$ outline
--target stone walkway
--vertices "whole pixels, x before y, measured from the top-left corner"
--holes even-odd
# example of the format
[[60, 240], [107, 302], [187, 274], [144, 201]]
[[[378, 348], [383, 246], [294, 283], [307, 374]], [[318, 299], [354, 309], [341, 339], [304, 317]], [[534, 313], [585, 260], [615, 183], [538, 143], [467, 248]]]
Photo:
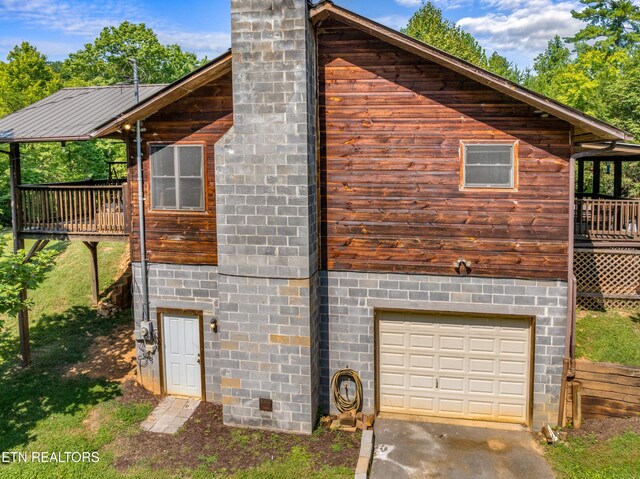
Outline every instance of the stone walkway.
[[158, 433], [173, 434], [185, 423], [197, 408], [201, 401], [196, 399], [179, 398], [167, 396], [160, 403], [151, 413], [147, 419], [141, 423], [141, 427], [145, 430]]

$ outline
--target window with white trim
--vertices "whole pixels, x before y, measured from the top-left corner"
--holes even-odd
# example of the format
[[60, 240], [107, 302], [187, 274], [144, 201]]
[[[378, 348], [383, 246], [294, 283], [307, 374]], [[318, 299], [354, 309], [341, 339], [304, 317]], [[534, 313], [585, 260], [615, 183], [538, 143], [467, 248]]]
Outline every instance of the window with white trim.
[[512, 189], [516, 187], [517, 164], [515, 156], [516, 150], [514, 143], [470, 144], [465, 143], [462, 145], [463, 151], [463, 176], [462, 187], [467, 188], [501, 188]]
[[204, 150], [202, 145], [162, 145], [154, 144], [149, 146], [151, 173], [151, 205], [153, 210], [171, 210], [204, 211]]

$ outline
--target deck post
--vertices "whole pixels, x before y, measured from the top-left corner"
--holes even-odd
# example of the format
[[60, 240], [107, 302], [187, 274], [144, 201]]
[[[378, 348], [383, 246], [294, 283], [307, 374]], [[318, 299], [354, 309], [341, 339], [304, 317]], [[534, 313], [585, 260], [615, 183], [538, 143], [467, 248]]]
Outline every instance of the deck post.
[[614, 192], [613, 194], [615, 198], [620, 198], [622, 195], [622, 160], [614, 160]]
[[[20, 250], [24, 249], [24, 240], [19, 237], [20, 225], [21, 200], [18, 188], [21, 183], [20, 152], [19, 143], [11, 143], [9, 163], [10, 169], [10, 186], [11, 202], [12, 224], [13, 248], [14, 255]], [[29, 326], [28, 309], [25, 308], [17, 315], [20, 345], [21, 363], [24, 368], [31, 363], [31, 359], [29, 337]], [[22, 301], [27, 300], [27, 290], [23, 289], [19, 294]]]
[[85, 246], [87, 247], [91, 254], [91, 262], [90, 266], [91, 270], [92, 292], [92, 301], [94, 306], [98, 304], [99, 298], [99, 286], [98, 263], [98, 255], [97, 257], [98, 243], [96, 242], [90, 242], [84, 241]]
[[577, 189], [577, 193], [580, 195], [579, 198], [582, 198], [582, 194], [584, 193], [584, 160], [578, 158], [577, 162], [578, 166]]
[[601, 160], [593, 160], [593, 183], [592, 190], [593, 198], [596, 199], [600, 194], [601, 172]]

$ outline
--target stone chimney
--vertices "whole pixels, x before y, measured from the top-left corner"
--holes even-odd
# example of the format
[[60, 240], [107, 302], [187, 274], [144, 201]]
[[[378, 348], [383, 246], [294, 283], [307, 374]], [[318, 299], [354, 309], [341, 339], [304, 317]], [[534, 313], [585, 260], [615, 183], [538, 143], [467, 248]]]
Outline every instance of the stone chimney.
[[310, 433], [317, 413], [319, 374], [318, 370], [319, 314], [317, 297], [318, 231], [317, 221], [315, 135], [316, 99], [315, 50], [313, 28], [309, 21], [307, 0], [231, 0], [232, 26], [234, 126], [216, 147], [217, 228], [219, 275], [219, 299], [221, 382], [225, 423]]

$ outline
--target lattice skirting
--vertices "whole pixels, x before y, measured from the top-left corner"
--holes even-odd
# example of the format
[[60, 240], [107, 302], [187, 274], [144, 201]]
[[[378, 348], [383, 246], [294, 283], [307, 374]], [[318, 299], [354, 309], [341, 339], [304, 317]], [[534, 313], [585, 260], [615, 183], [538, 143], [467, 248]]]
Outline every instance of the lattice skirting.
[[627, 300], [623, 299], [609, 298], [581, 297], [577, 297], [577, 305], [579, 309], [599, 311], [612, 310], [640, 310], [640, 300], [629, 299]]
[[640, 250], [636, 249], [627, 250], [575, 250], [574, 255], [574, 273], [576, 278], [578, 295], [577, 302], [578, 307], [585, 309], [601, 310], [612, 309], [640, 309]]

